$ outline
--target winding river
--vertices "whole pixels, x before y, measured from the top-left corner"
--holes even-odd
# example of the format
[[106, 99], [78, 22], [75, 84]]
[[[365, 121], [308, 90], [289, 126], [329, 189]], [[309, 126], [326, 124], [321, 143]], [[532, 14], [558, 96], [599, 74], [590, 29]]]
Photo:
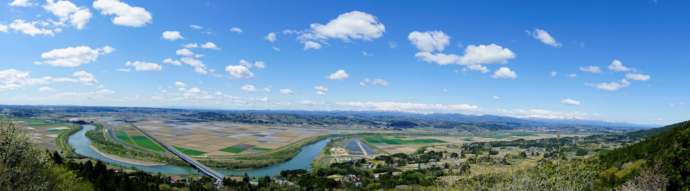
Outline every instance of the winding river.
[[[86, 132], [95, 129], [95, 127], [91, 125], [84, 125], [81, 130], [70, 136], [68, 142], [70, 146], [74, 149], [77, 154], [87, 157], [105, 162], [110, 164], [127, 168], [136, 169], [151, 173], [158, 173], [174, 175], [178, 175], [199, 174], [196, 170], [188, 166], [160, 165], [149, 166], [131, 163], [123, 161], [114, 160], [103, 155], [98, 152], [91, 147], [91, 140], [86, 137]], [[261, 168], [247, 169], [214, 169], [226, 175], [242, 175], [246, 173], [250, 176], [269, 176], [278, 175], [282, 170], [310, 169], [313, 161], [320, 153], [323, 148], [327, 145], [330, 139], [325, 139], [308, 145], [303, 146], [298, 154], [290, 160], [284, 162]]]

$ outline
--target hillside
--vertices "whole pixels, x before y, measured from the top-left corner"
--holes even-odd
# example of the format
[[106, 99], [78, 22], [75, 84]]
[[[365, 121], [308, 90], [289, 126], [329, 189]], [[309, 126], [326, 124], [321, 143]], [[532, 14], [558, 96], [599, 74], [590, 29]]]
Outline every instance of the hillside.
[[600, 156], [600, 161], [604, 167], [615, 168], [623, 168], [627, 164], [631, 164], [639, 161], [643, 161], [643, 168], [658, 168], [668, 179], [668, 188], [671, 190], [677, 190], [688, 189], [690, 186], [690, 121], [684, 122], [652, 130], [630, 133], [633, 135], [640, 135], [647, 134], [649, 136], [639, 143], [634, 144], [604, 153]]

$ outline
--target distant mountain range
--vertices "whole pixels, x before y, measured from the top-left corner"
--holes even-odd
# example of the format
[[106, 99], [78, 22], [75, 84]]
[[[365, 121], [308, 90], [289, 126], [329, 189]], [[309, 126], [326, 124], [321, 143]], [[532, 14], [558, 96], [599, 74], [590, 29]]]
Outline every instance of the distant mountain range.
[[364, 127], [393, 128], [400, 129], [417, 127], [450, 128], [460, 128], [470, 131], [477, 131], [482, 129], [495, 130], [530, 129], [579, 130], [589, 130], [602, 131], [611, 130], [626, 131], [652, 128], [657, 126], [587, 120], [563, 120], [528, 118], [520, 118], [491, 115], [436, 114], [424, 114], [397, 112], [360, 111], [312, 111], [290, 110], [227, 110], [156, 108], [132, 107], [102, 107], [80, 106], [32, 106], [0, 105], [0, 110], [4, 113], [16, 116], [29, 116], [45, 114], [82, 115], [92, 113], [135, 113], [140, 113], [144, 116], [156, 115], [167, 116], [177, 120], [190, 121], [227, 121], [243, 123], [272, 124], [312, 125], [321, 126], [346, 126], [350, 125]]

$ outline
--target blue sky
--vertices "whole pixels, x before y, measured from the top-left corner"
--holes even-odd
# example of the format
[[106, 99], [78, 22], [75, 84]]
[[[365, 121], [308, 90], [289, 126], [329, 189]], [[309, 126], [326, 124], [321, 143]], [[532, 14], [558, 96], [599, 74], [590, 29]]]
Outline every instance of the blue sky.
[[367, 110], [435, 113], [487, 114], [560, 119], [586, 119], [653, 124], [663, 124], [686, 120], [689, 115], [690, 80], [690, 13], [685, 9], [690, 3], [685, 1], [444, 1], [429, 2], [365, 1], [298, 1], [289, 3], [270, 1], [136, 1], [100, 0], [96, 1], [13, 0], [0, 3], [0, 64], [0, 104], [92, 105], [250, 109]]

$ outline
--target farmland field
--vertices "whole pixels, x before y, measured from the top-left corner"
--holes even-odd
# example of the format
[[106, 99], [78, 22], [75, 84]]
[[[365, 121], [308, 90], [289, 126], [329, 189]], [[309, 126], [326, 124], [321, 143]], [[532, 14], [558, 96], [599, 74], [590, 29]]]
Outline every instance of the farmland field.
[[155, 151], [160, 152], [165, 152], [165, 150], [159, 145], [149, 138], [145, 136], [132, 136], [131, 139], [135, 144], [144, 148]]
[[188, 148], [181, 147], [177, 146], [172, 146], [174, 147], [181, 152], [187, 155], [194, 156], [201, 156], [207, 153], [205, 153], [205, 152], [192, 149]]
[[445, 141], [430, 138], [414, 139], [404, 139], [396, 137], [385, 136], [381, 135], [373, 135], [369, 136], [364, 136], [364, 140], [369, 143], [372, 144], [386, 144], [393, 145], [414, 144], [428, 144], [441, 143], [445, 143]]

